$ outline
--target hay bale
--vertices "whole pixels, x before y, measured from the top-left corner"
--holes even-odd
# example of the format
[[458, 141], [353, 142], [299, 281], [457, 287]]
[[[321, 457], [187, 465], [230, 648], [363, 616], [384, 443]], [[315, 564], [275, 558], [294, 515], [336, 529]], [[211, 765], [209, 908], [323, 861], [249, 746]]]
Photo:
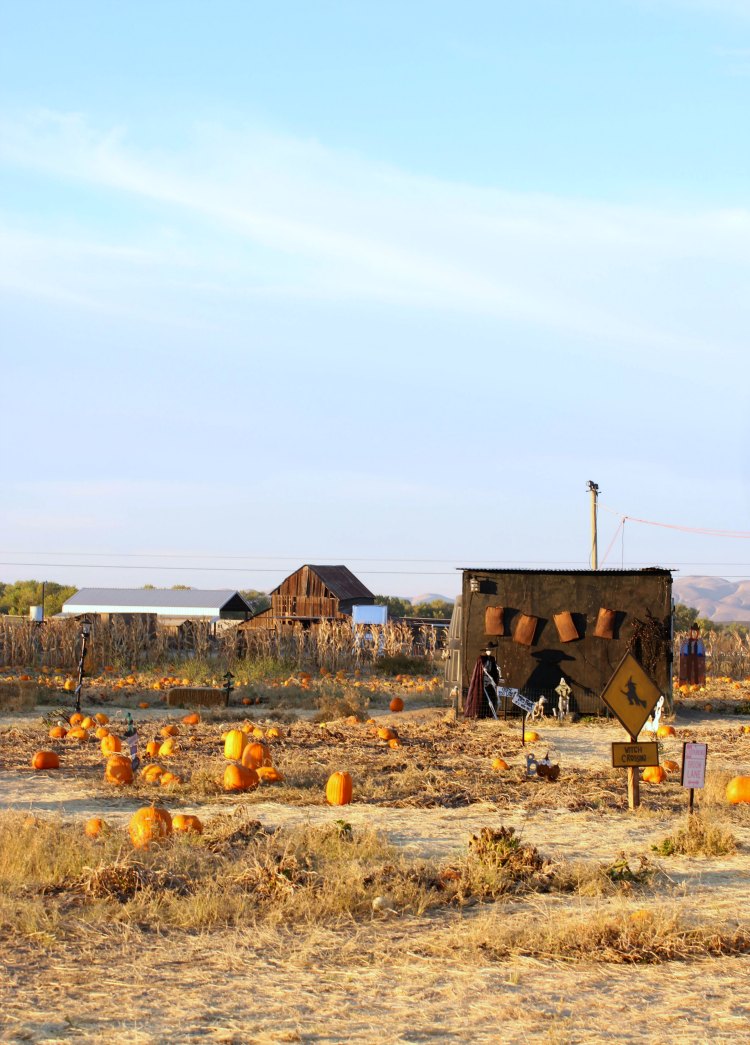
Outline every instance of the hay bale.
[[218, 707], [229, 705], [226, 690], [208, 687], [180, 687], [170, 689], [166, 695], [166, 702], [168, 706], [185, 706]]

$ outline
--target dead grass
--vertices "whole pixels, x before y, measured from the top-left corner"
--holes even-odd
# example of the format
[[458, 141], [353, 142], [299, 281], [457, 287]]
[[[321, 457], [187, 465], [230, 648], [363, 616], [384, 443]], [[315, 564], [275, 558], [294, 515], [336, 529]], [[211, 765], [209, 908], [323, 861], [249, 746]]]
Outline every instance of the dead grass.
[[737, 840], [734, 834], [721, 824], [697, 814], [688, 817], [687, 824], [651, 847], [657, 854], [663, 856], [681, 855], [692, 856], [723, 856], [733, 854], [737, 849]]

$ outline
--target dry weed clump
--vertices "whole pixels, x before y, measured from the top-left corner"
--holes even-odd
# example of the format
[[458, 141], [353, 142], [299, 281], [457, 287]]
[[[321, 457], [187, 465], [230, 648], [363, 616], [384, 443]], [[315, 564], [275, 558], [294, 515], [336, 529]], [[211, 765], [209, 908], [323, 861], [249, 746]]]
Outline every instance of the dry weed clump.
[[725, 923], [694, 925], [687, 923], [679, 911], [665, 907], [648, 910], [623, 911], [593, 910], [585, 914], [558, 912], [547, 918], [532, 918], [521, 916], [503, 918], [494, 913], [468, 927], [461, 936], [460, 949], [475, 951], [481, 960], [503, 961], [518, 955], [542, 960], [599, 961], [620, 964], [655, 963], [742, 954], [750, 952], [750, 933], [744, 928]]
[[700, 815], [694, 814], [688, 818], [687, 824], [651, 847], [657, 854], [663, 856], [681, 855], [692, 856], [719, 856], [730, 855], [736, 852], [738, 843], [734, 834], [719, 823], [710, 822]]

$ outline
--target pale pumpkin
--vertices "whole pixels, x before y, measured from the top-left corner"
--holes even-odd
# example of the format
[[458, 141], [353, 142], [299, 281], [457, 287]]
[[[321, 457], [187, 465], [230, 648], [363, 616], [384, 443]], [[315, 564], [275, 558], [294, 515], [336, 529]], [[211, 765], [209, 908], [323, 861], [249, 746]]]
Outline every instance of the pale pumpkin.
[[159, 746], [158, 755], [161, 758], [167, 758], [175, 756], [179, 751], [179, 747], [178, 743], [174, 737], [169, 737]]
[[245, 733], [238, 729], [234, 729], [227, 732], [225, 739], [224, 756], [227, 760], [236, 761], [240, 760], [245, 747], [247, 743], [247, 737]]

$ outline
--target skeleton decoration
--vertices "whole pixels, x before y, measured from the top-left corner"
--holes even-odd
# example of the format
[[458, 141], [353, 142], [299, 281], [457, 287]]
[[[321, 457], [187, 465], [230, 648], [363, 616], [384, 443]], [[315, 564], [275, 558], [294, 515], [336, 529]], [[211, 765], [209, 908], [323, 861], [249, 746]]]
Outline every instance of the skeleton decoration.
[[552, 711], [559, 722], [562, 722], [569, 713], [569, 708], [570, 696], [573, 691], [562, 676], [559, 684], [554, 691], [558, 694], [558, 703], [557, 708]]
[[542, 696], [535, 702], [534, 707], [529, 716], [530, 720], [534, 721], [546, 718], [546, 713], [547, 697]]

